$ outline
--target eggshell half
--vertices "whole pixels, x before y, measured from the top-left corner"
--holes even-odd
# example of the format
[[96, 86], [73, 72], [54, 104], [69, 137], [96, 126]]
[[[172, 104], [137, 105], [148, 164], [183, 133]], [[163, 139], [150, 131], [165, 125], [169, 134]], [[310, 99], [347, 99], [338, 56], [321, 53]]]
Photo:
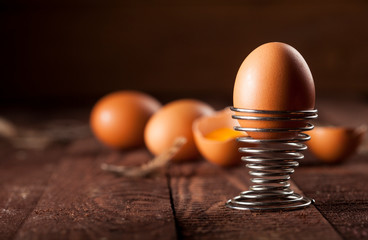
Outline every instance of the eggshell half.
[[362, 126], [358, 128], [332, 127], [328, 127], [316, 126], [313, 130], [308, 132], [312, 139], [307, 142], [308, 148], [316, 157], [322, 161], [329, 163], [334, 163], [341, 162], [345, 160], [350, 156], [355, 153], [357, 149], [361, 143], [367, 130], [367, 126]]
[[[240, 143], [236, 141], [236, 138], [232, 138], [224, 141], [209, 139], [205, 137], [208, 134], [217, 129], [226, 128], [232, 128], [237, 125], [237, 121], [231, 118], [232, 112], [228, 107], [222, 111], [216, 113], [215, 115], [206, 117], [202, 117], [196, 120], [193, 125], [193, 131], [195, 142], [200, 152], [204, 158], [210, 162], [223, 167], [232, 166], [241, 163], [241, 158], [242, 154], [239, 153], [238, 148], [240, 147]], [[243, 132], [243, 136], [247, 136], [247, 134]]]

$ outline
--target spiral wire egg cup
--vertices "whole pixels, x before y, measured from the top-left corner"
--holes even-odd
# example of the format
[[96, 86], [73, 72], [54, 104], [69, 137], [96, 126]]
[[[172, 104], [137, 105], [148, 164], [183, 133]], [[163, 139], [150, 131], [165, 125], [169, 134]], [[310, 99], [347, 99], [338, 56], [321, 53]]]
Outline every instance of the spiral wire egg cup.
[[[239, 152], [248, 154], [240, 159], [247, 162], [246, 167], [250, 169], [249, 173], [253, 178], [250, 179], [254, 185], [250, 186], [249, 190], [241, 192], [239, 196], [234, 197], [226, 202], [226, 206], [233, 209], [242, 210], [274, 211], [285, 210], [294, 210], [304, 208], [310, 205], [315, 200], [302, 196], [290, 189], [290, 175], [294, 172], [294, 168], [299, 165], [298, 161], [303, 159], [304, 155], [300, 153], [308, 148], [303, 142], [308, 141], [311, 137], [303, 132], [314, 129], [314, 125], [310, 123], [306, 123], [304, 127], [290, 128], [247, 128], [238, 126], [234, 127], [235, 130], [245, 132], [296, 133], [295, 137], [288, 137], [280, 139], [254, 139], [250, 137], [240, 137], [236, 140], [240, 142], [254, 144], [254, 147], [240, 147]], [[280, 121], [292, 121], [305, 122], [309, 120], [317, 118], [317, 110], [289, 111], [271, 111], [243, 109], [231, 107], [232, 111], [253, 116], [245, 116], [233, 115], [232, 119], [243, 120]], [[267, 113], [267, 117], [263, 116]]]

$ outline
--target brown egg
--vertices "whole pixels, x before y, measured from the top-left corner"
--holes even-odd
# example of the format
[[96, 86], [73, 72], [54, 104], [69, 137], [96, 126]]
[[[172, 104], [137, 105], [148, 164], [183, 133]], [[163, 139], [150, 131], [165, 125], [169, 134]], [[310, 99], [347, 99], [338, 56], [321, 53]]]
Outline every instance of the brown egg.
[[154, 98], [146, 94], [135, 91], [119, 91], [107, 95], [98, 101], [92, 110], [90, 118], [90, 124], [93, 132], [98, 139], [107, 146], [114, 148], [121, 149], [139, 146], [144, 144], [144, 129], [147, 121], [162, 105]]
[[199, 154], [194, 142], [192, 130], [192, 125], [194, 120], [202, 116], [207, 116], [214, 113], [214, 109], [207, 104], [200, 101], [188, 99], [174, 101], [168, 104], [163, 107], [150, 118], [145, 129], [144, 135], [147, 148], [155, 155], [159, 155], [169, 148], [177, 137], [184, 137], [187, 139], [187, 143], [182, 148], [175, 156], [173, 159], [177, 161], [193, 159], [197, 158]]
[[196, 120], [193, 125], [193, 130], [195, 142], [202, 156], [210, 162], [223, 167], [232, 166], [241, 163], [241, 158], [242, 154], [239, 153], [238, 148], [240, 147], [240, 143], [236, 141], [236, 138], [242, 136], [247, 136], [247, 134], [245, 133], [233, 130], [233, 126], [237, 125], [237, 121], [231, 118], [232, 113], [228, 107], [212, 116], [208, 116], [202, 117]]
[[[276, 42], [271, 42], [260, 46], [249, 54], [242, 64], [237, 74], [233, 94], [233, 103], [236, 108], [259, 110], [280, 111], [284, 111], [307, 110], [314, 109], [315, 103], [315, 89], [312, 75], [308, 66], [300, 53], [292, 47], [284, 43]], [[239, 124], [243, 127], [258, 128], [275, 128], [298, 127], [305, 126], [305, 122], [275, 121], [249, 120], [239, 120]], [[248, 134], [254, 138], [275, 138], [286, 137], [295, 135], [295, 133], [288, 134], [282, 133], [260, 133], [248, 132]], [[237, 115], [252, 116], [278, 116], [266, 114], [261, 115], [236, 113]]]
[[334, 127], [321, 127], [315, 127], [311, 132], [310, 130], [307, 134], [311, 136], [311, 140], [307, 142], [308, 149], [319, 159], [324, 162], [330, 163], [334, 163], [341, 162], [346, 159], [350, 156], [355, 153], [358, 147], [361, 143], [367, 130], [366, 126], [362, 126], [358, 128]]

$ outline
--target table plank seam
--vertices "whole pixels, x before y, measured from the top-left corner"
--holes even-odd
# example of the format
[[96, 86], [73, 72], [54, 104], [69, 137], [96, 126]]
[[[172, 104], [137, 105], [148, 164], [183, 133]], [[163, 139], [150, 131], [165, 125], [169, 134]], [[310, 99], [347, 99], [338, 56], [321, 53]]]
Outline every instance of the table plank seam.
[[183, 238], [182, 234], [181, 233], [180, 226], [177, 218], [176, 213], [173, 196], [171, 182], [171, 177], [169, 173], [166, 173], [167, 184], [169, 192], [170, 202], [170, 207], [171, 205], [172, 212], [174, 219], [176, 234], [178, 240], [182, 240]]
[[314, 206], [326, 220], [336, 232], [337, 233], [338, 233], [341, 238], [345, 240], [347, 240], [340, 231], [336, 228], [334, 224], [332, 224], [332, 223], [321, 211], [317, 206], [318, 205], [313, 204]]
[[[314, 202], [310, 207], [314, 207], [327, 222], [332, 228], [336, 233], [337, 234], [343, 239], [346, 239], [339, 230], [338, 232], [338, 230], [328, 219], [321, 211]], [[303, 189], [300, 187], [299, 186], [294, 179], [292, 181], [295, 186], [303, 193]]]

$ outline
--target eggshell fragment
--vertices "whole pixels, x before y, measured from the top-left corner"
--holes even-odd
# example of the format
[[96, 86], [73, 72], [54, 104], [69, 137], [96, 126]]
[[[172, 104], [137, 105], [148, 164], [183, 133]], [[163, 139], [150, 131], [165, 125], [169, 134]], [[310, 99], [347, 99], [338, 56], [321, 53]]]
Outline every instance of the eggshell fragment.
[[[212, 116], [208, 116], [202, 117], [196, 120], [193, 125], [193, 130], [195, 142], [200, 152], [204, 158], [210, 162], [223, 167], [232, 166], [241, 163], [241, 158], [242, 154], [239, 153], [238, 148], [240, 147], [240, 143], [236, 141], [236, 137], [225, 139], [227, 140], [221, 139], [217, 140], [213, 139], [210, 139], [206, 136], [215, 130], [227, 128], [232, 129], [237, 123], [237, 121], [231, 118], [232, 113], [230, 109], [226, 108]], [[247, 134], [242, 132], [238, 132], [237, 136], [247, 136]]]
[[122, 149], [140, 146], [144, 144], [143, 136], [145, 125], [148, 120], [162, 105], [154, 98], [146, 94], [136, 91], [119, 91], [107, 95], [98, 101], [93, 108], [90, 117], [90, 125], [93, 132], [98, 139], [107, 146], [118, 149]]
[[358, 147], [361, 143], [367, 130], [367, 126], [363, 126], [356, 128], [334, 127], [328, 127], [316, 126], [313, 130], [307, 133], [311, 136], [311, 140], [307, 142], [308, 149], [320, 160], [328, 163], [334, 163], [341, 162], [345, 160], [350, 156], [355, 153]]
[[[245, 109], [276, 111], [286, 111], [309, 110], [314, 108], [315, 102], [315, 89], [312, 74], [306, 62], [300, 53], [292, 47], [284, 43], [276, 42], [272, 42], [264, 44], [257, 48], [249, 54], [242, 64], [237, 74], [234, 88], [233, 97], [234, 107]], [[305, 126], [306, 122], [302, 121], [275, 121], [253, 120], [239, 120], [239, 124], [243, 127], [256, 128], [285, 128], [292, 127], [296, 128]], [[295, 136], [295, 133], [247, 132], [252, 138], [278, 138]], [[247, 114], [243, 113], [236, 113], [237, 115], [250, 116], [277, 116], [266, 114], [261, 115], [252, 113]]]
[[184, 99], [171, 102], [163, 107], [151, 117], [146, 126], [144, 135], [147, 148], [156, 156], [167, 150], [173, 143], [176, 138], [181, 137], [185, 137], [187, 141], [186, 143], [173, 158], [174, 161], [188, 160], [197, 158], [200, 155], [194, 142], [192, 128], [194, 120], [202, 116], [208, 116], [214, 114], [214, 109], [206, 103], [197, 100], [189, 99]]

